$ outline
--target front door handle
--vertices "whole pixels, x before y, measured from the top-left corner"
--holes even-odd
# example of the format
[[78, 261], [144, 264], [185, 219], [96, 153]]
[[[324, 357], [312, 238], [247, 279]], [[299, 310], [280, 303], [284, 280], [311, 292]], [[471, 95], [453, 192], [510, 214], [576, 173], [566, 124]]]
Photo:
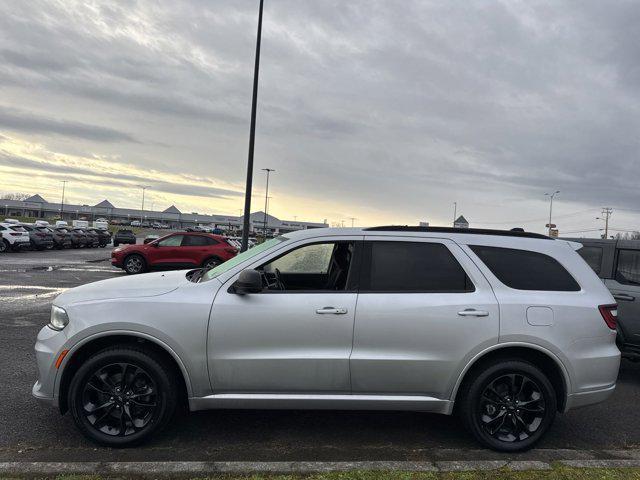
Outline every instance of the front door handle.
[[340, 308], [332, 307], [324, 307], [320, 309], [315, 310], [317, 314], [344, 314], [348, 313], [346, 308], [338, 307]]
[[627, 294], [614, 294], [613, 296], [615, 300], [630, 301], [634, 301], [635, 299], [635, 297]]
[[489, 316], [489, 312], [480, 310], [473, 309], [469, 308], [458, 312], [459, 317], [460, 316], [467, 316], [480, 317], [484, 317]]

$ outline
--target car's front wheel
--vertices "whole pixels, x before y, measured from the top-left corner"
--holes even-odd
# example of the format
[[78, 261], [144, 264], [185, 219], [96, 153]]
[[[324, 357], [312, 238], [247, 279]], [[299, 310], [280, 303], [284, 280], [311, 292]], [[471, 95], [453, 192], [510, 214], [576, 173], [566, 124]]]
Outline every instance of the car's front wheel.
[[144, 259], [141, 255], [133, 254], [126, 257], [124, 261], [124, 269], [127, 274], [134, 274], [143, 273], [146, 269], [146, 264]]
[[462, 403], [460, 410], [463, 421], [479, 442], [492, 449], [507, 452], [527, 450], [539, 441], [552, 424], [557, 408], [556, 392], [545, 374], [535, 366], [525, 361], [515, 359], [499, 361], [486, 366], [469, 381], [464, 384], [460, 399]]
[[169, 421], [175, 410], [177, 399], [174, 380], [170, 376], [171, 368], [150, 352], [133, 347], [122, 346], [107, 349], [99, 352], [86, 360], [73, 377], [69, 388], [68, 401], [76, 425], [90, 439], [102, 445], [114, 447], [122, 447], [137, 444], [146, 440]]

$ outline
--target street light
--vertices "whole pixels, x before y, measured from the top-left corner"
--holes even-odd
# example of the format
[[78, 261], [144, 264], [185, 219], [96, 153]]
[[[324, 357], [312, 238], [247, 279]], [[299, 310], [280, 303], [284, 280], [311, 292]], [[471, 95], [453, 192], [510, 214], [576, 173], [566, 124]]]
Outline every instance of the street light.
[[549, 220], [548, 227], [548, 236], [551, 236], [552, 224], [552, 214], [553, 200], [555, 196], [555, 195], [560, 193], [560, 191], [556, 191], [552, 193], [545, 193], [545, 196], [549, 196], [550, 200]]
[[64, 204], [65, 188], [67, 181], [65, 180], [61, 182], [63, 186], [62, 191], [61, 203], [61, 207], [60, 212], [61, 220], [63, 220], [63, 212]]
[[455, 223], [457, 214], [457, 202], [453, 202], [454, 207], [453, 222], [453, 227], [455, 227]]
[[263, 235], [266, 240], [267, 224], [267, 220], [268, 200], [269, 178], [271, 172], [275, 172], [275, 169], [265, 168], [261, 169], [266, 172], [266, 180], [265, 203], [264, 215], [263, 230]]
[[246, 182], [243, 226], [241, 252], [246, 251], [248, 247], [251, 200], [254, 151], [255, 139], [256, 114], [258, 87], [261, 37], [263, 10], [263, 0], [260, 0], [259, 9], [255, 59], [253, 85], [252, 106], [251, 113], [250, 132]]
[[143, 185], [138, 185], [138, 187], [142, 189], [142, 203], [140, 221], [142, 225], [143, 221], [144, 203], [145, 197], [145, 190], [151, 187]]

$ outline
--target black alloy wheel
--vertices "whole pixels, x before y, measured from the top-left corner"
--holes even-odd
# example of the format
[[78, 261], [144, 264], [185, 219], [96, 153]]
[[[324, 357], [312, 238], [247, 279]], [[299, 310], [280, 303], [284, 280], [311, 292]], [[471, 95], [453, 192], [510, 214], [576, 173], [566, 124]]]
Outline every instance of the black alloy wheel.
[[557, 409], [557, 402], [555, 390], [546, 375], [534, 365], [524, 361], [515, 359], [499, 361], [486, 367], [462, 386], [460, 401], [460, 412], [467, 427], [482, 444], [495, 450], [509, 452], [527, 450], [540, 440], [552, 423]]
[[133, 445], [149, 438], [152, 433], [166, 424], [173, 414], [176, 404], [175, 380], [171, 375], [172, 369], [152, 353], [133, 347], [122, 346], [101, 351], [88, 359], [73, 377], [69, 391], [69, 404], [76, 424], [87, 437], [103, 445], [118, 447]]

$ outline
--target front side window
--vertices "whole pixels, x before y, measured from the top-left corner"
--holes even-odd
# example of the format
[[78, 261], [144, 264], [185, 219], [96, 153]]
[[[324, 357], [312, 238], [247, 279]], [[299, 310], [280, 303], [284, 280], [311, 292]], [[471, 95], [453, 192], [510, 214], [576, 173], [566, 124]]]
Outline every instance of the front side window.
[[602, 261], [603, 255], [603, 248], [594, 246], [584, 246], [578, 250], [578, 253], [593, 270], [596, 274], [600, 274], [601, 270]]
[[311, 244], [296, 248], [258, 268], [263, 275], [263, 283], [267, 291], [344, 291], [346, 288], [355, 248], [355, 243], [346, 241], [337, 241]]
[[632, 285], [640, 285], [640, 251], [634, 250], [620, 250], [618, 254], [618, 260], [616, 270], [616, 280], [621, 283]]
[[511, 288], [521, 290], [552, 291], [580, 291], [580, 286], [566, 269], [556, 260], [550, 256], [537, 252], [526, 250], [474, 245], [469, 245], [469, 247], [502, 283]]
[[360, 292], [416, 293], [456, 293], [473, 291], [474, 287], [463, 268], [446, 246], [440, 243], [389, 241], [366, 242], [361, 279]]
[[183, 235], [174, 235], [163, 239], [158, 242], [158, 246], [161, 247], [171, 247], [180, 246], [182, 242], [183, 238]]

